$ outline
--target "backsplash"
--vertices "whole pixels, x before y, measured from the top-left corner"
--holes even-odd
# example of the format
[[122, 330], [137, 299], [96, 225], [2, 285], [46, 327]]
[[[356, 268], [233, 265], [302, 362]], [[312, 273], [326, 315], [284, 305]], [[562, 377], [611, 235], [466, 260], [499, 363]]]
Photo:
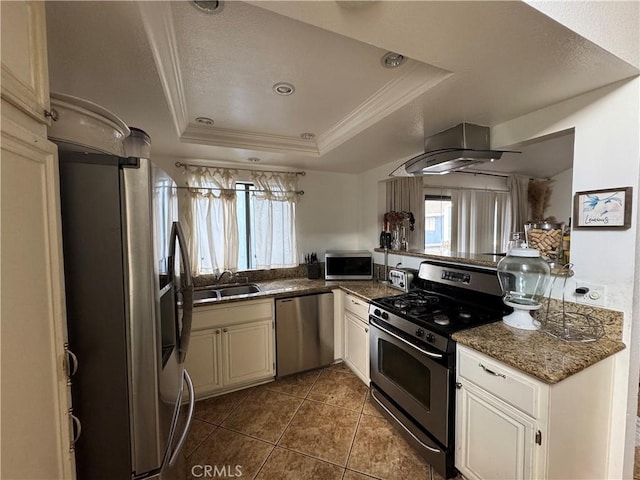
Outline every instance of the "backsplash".
[[[234, 278], [228, 277], [226, 273], [222, 283], [254, 283], [275, 280], [298, 278], [307, 278], [307, 269], [306, 264], [301, 264], [296, 267], [288, 268], [280, 268], [264, 270], [255, 270], [239, 271]], [[193, 278], [195, 287], [201, 287], [216, 284], [216, 275], [202, 275]], [[320, 276], [324, 279], [324, 262], [320, 262]]]

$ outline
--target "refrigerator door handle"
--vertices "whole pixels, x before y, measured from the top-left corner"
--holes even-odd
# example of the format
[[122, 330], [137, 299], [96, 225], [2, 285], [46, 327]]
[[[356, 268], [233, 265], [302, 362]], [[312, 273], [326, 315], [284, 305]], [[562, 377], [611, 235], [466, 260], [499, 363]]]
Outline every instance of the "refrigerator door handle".
[[178, 342], [178, 357], [179, 363], [184, 363], [190, 339], [192, 322], [193, 308], [193, 289], [194, 289], [190, 262], [186, 243], [182, 229], [179, 222], [173, 222], [171, 236], [171, 246], [170, 257], [175, 259], [175, 248], [177, 243], [180, 248], [180, 258], [184, 272], [185, 280], [180, 289], [182, 296], [183, 315], [182, 320], [182, 328]]
[[178, 442], [169, 460], [169, 466], [173, 466], [176, 461], [181, 450], [186, 442], [192, 421], [195, 403], [195, 396], [192, 381], [186, 369], [183, 369], [183, 376], [185, 382], [186, 382], [189, 394], [189, 407], [184, 429]]

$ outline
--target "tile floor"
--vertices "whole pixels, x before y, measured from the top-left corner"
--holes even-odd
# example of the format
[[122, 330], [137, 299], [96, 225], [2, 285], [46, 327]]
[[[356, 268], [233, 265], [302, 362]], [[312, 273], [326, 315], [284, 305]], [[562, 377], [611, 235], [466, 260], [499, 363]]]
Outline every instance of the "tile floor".
[[197, 402], [191, 432], [184, 451], [187, 456], [187, 478], [201, 478], [207, 464], [218, 468], [215, 478], [236, 477], [263, 480], [271, 479], [356, 480], [386, 479], [443, 480], [404, 440], [387, 420], [381, 416], [368, 400], [368, 389], [343, 363], [323, 369], [317, 370], [259, 386]]

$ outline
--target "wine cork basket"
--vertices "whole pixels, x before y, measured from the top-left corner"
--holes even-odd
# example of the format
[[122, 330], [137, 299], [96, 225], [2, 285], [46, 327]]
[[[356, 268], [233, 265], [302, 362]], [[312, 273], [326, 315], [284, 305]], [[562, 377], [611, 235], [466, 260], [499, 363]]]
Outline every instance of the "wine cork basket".
[[562, 253], [562, 243], [564, 232], [564, 223], [531, 223], [525, 225], [525, 229], [526, 241], [529, 248], [533, 248], [539, 250], [542, 258], [547, 261], [552, 262], [562, 262], [563, 258]]

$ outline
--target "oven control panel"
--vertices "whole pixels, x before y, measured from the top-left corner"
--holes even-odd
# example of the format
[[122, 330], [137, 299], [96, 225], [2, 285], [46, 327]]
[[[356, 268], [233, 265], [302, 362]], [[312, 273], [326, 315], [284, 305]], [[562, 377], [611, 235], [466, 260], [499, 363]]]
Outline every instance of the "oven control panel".
[[447, 270], [443, 270], [441, 275], [441, 279], [450, 281], [458, 283], [462, 283], [468, 285], [471, 281], [471, 274], [467, 273], [452, 271]]

